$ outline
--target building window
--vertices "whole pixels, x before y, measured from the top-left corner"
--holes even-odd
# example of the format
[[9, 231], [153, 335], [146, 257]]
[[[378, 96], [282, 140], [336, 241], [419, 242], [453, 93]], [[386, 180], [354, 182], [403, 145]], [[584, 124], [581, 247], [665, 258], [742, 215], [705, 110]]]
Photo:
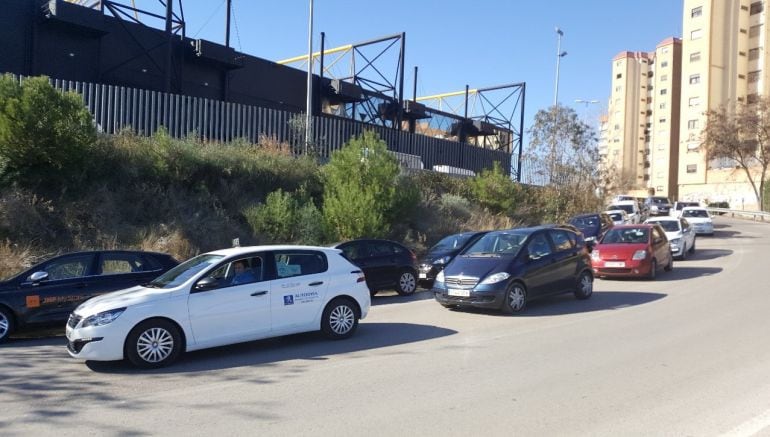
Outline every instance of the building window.
[[695, 52], [690, 54], [690, 62], [695, 62], [700, 61], [701, 57], [701, 53], [699, 52]]
[[748, 55], [749, 60], [755, 60], [759, 59], [760, 51], [761, 48], [754, 48], [749, 50]]
[[688, 123], [688, 129], [697, 129], [698, 127], [698, 120], [696, 119], [692, 120], [689, 120]]
[[759, 81], [761, 73], [761, 70], [756, 70], [758, 71], [749, 72], [747, 78], [748, 83], [754, 83]]
[[661, 117], [659, 120], [659, 123], [664, 123], [666, 122], [666, 118], [665, 117]]
[[763, 2], [761, 1], [756, 1], [758, 2], [753, 2], [750, 6], [750, 15], [754, 15], [762, 12], [763, 10]]
[[746, 11], [750, 10], [749, 9], [748, 6], [742, 5], [741, 6], [741, 10]]
[[662, 81], [667, 81], [667, 75], [662, 75], [660, 79]]
[[700, 82], [700, 74], [694, 74], [689, 77], [689, 84], [693, 85], [701, 83]]
[[616, 79], [620, 79], [622, 78], [622, 74], [621, 73], [617, 73], [619, 74], [616, 74]]
[[751, 26], [749, 32], [749, 37], [752, 38], [757, 37], [760, 35], [761, 29], [762, 24], [758, 24], [758, 25]]
[[661, 89], [660, 91], [660, 95], [666, 95], [667, 93], [667, 89]]
[[746, 34], [747, 32], [747, 30], [743, 28], [739, 29], [739, 32], [742, 34]]
[[620, 129], [620, 125], [619, 124], [615, 124], [614, 127], [615, 130], [619, 130]]
[[686, 168], [687, 173], [696, 173], [697, 171], [697, 164], [688, 164]]
[[702, 36], [702, 29], [697, 29], [692, 31], [691, 32], [691, 40], [693, 40], [700, 39]]
[[698, 97], [690, 97], [688, 103], [689, 103], [689, 107], [696, 107], [700, 105], [700, 98]]
[[746, 79], [746, 76], [743, 74], [738, 74], [738, 78], [741, 79]]
[[699, 6], [694, 8], [691, 10], [691, 18], [696, 18], [702, 16], [702, 8], [703, 7]]
[[666, 47], [662, 49], [662, 54], [667, 54], [669, 53], [669, 49], [670, 48]]
[[664, 68], [668, 66], [668, 61], [662, 61], [661, 64], [661, 68]]
[[666, 109], [666, 104], [667, 103], [663, 102], [659, 104], [659, 109]]
[[615, 89], [616, 92], [620, 92], [622, 90], [622, 86], [616, 86]]
[[754, 104], [758, 102], [759, 98], [758, 94], [754, 93], [755, 94], [748, 94], [747, 97], [747, 103], [750, 104]]

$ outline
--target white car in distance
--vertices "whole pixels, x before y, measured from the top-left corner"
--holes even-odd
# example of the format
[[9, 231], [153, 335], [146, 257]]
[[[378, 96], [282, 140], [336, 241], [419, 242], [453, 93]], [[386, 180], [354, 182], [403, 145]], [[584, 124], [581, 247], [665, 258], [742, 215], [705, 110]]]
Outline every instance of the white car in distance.
[[362, 271], [344, 258], [338, 249], [285, 245], [230, 248], [199, 255], [174, 268], [147, 284], [103, 295], [84, 302], [71, 314], [66, 327], [67, 346], [70, 356], [83, 360], [106, 361], [127, 359], [136, 366], [146, 368], [160, 367], [173, 363], [183, 352], [310, 331], [320, 330], [331, 339], [349, 338], [356, 330], [359, 319], [366, 318], [370, 305], [370, 295]]
[[673, 256], [681, 260], [685, 260], [688, 255], [694, 254], [696, 242], [696, 235], [691, 225], [687, 220], [682, 218], [666, 217], [653, 217], [645, 221], [646, 224], [659, 224], [663, 229], [669, 241], [671, 251]]
[[605, 211], [605, 214], [607, 214], [613, 222], [614, 225], [630, 224], [630, 219], [628, 214], [625, 210], [619, 209], [609, 210]]
[[619, 201], [612, 204], [605, 209], [608, 210], [623, 210], [627, 213], [628, 217], [628, 224], [638, 224], [642, 222], [641, 212], [639, 208], [638, 203], [634, 200], [627, 200], [625, 201]]
[[696, 234], [713, 236], [714, 232], [714, 227], [712, 217], [706, 208], [700, 207], [684, 207], [681, 212], [680, 217], [686, 219], [693, 227]]

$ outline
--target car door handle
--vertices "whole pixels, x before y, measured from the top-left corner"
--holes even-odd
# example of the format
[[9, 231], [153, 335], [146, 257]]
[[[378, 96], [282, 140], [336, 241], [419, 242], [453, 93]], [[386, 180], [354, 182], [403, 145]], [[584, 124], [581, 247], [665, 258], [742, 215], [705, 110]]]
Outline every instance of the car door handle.
[[252, 297], [265, 295], [269, 292], [267, 291], [258, 291], [251, 293], [250, 297], [251, 296], [254, 296]]
[[323, 281], [317, 281], [315, 282], [310, 283], [307, 285], [312, 286], [318, 286], [323, 284]]

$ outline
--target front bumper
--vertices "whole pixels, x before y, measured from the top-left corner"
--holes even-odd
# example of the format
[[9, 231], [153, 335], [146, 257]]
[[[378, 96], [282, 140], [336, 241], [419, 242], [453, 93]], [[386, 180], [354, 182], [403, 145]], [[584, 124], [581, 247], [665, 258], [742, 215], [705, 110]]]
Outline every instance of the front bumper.
[[500, 309], [504, 303], [506, 295], [506, 288], [502, 287], [498, 289], [487, 289], [483, 291], [477, 291], [473, 289], [457, 290], [460, 292], [467, 292], [468, 296], [461, 296], [451, 295], [449, 290], [445, 288], [437, 288], [435, 287], [431, 290], [434, 295], [436, 301], [445, 306], [454, 306], [493, 309]]
[[126, 319], [122, 320], [119, 316], [116, 320], [109, 324], [101, 326], [92, 326], [84, 328], [79, 327], [73, 328], [68, 325], [66, 328], [67, 350], [71, 357], [83, 360], [103, 361], [124, 360], [124, 346], [125, 340], [131, 328]]
[[418, 267], [418, 280], [422, 283], [428, 282], [431, 283], [434, 281], [437, 275], [442, 269], [442, 268], [429, 264], [422, 263]]
[[596, 277], [643, 277], [649, 275], [651, 267], [651, 261], [646, 259], [644, 260], [623, 260], [623, 266], [607, 266], [606, 262], [619, 262], [614, 260], [592, 260], [592, 269]]

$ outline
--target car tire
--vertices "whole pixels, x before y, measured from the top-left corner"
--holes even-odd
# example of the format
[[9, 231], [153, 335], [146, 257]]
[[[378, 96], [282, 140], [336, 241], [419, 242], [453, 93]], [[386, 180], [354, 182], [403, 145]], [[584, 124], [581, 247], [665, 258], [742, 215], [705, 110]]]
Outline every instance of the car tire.
[[650, 271], [647, 276], [647, 279], [653, 281], [651, 280], [655, 280], [657, 271], [657, 263], [655, 259], [654, 258], [651, 262], [651, 267]]
[[125, 355], [132, 364], [138, 367], [147, 369], [163, 367], [172, 363], [178, 358], [182, 351], [182, 336], [178, 327], [169, 320], [161, 319], [150, 319], [140, 323], [131, 330], [127, 337], [125, 347]]
[[690, 255], [691, 254], [694, 254], [696, 245], [696, 238], [694, 238], [693, 241], [693, 243], [689, 250]]
[[593, 290], [593, 283], [594, 279], [592, 274], [587, 271], [583, 271], [579, 276], [576, 284], [576, 288], [574, 294], [577, 299], [582, 300], [588, 299], [592, 296]]
[[401, 271], [398, 281], [396, 285], [396, 290], [400, 296], [406, 296], [414, 294], [416, 290], [417, 286], [417, 280], [414, 271], [409, 269], [405, 269]]
[[14, 320], [12, 312], [6, 307], [0, 306], [0, 343], [7, 341], [10, 336], [14, 331]]
[[353, 335], [358, 325], [358, 321], [360, 317], [357, 306], [348, 298], [339, 297], [332, 300], [323, 311], [321, 323], [321, 330], [327, 338], [334, 340], [346, 339]]
[[501, 309], [505, 314], [513, 314], [521, 311], [526, 307], [527, 293], [525, 286], [519, 282], [515, 282], [506, 292]]
[[685, 247], [683, 247], [681, 255], [677, 258], [682, 261], [686, 260], [687, 255], [688, 251], [689, 250]]

